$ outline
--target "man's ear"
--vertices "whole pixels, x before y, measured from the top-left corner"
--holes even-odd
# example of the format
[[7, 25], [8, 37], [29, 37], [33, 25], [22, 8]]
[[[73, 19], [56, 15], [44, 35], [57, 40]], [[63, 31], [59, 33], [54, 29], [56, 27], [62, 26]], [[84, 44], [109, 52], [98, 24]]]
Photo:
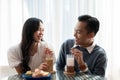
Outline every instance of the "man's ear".
[[90, 38], [94, 38], [95, 35], [94, 32], [90, 32], [92, 33], [89, 33], [88, 37]]

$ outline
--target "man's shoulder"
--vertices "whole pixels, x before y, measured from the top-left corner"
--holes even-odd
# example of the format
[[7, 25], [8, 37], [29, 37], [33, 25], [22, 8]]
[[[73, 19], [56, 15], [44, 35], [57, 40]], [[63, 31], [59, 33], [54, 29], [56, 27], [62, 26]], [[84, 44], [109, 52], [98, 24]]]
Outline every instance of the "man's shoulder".
[[[97, 57], [99, 60], [101, 58], [105, 60], [107, 60], [107, 54], [106, 54], [106, 51], [100, 46], [97, 45], [95, 46], [94, 51], [93, 51], [94, 55], [96, 55], [99, 56]], [[99, 58], [98, 57], [99, 57]]]
[[95, 51], [98, 53], [102, 54], [106, 54], [105, 50], [100, 46], [96, 44], [94, 50]]
[[76, 40], [72, 39], [68, 39], [63, 43], [73, 43], [74, 45], [74, 41]]
[[66, 47], [69, 48], [73, 47], [74, 43], [74, 39], [68, 39], [64, 41], [62, 45], [62, 47]]

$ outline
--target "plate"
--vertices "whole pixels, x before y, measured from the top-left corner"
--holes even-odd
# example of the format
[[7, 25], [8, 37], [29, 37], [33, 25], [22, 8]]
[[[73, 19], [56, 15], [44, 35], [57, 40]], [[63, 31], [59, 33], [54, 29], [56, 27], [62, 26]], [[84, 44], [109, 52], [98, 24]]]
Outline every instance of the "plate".
[[57, 72], [55, 71], [51, 71], [48, 73], [54, 74]]
[[64, 74], [69, 75], [75, 75], [75, 72], [72, 73], [64, 71]]
[[50, 74], [47, 76], [34, 78], [32, 76], [24, 74], [22, 74], [22, 77], [26, 80], [51, 80], [51, 76], [53, 75]]

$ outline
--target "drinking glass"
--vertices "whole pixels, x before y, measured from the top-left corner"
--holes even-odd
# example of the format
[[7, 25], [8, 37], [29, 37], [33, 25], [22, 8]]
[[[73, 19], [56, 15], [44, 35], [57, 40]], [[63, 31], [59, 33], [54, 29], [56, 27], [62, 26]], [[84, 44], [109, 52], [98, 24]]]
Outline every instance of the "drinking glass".
[[50, 72], [54, 71], [53, 70], [53, 55], [49, 54], [47, 54], [46, 57], [46, 62], [48, 65], [49, 66], [47, 71]]
[[74, 72], [74, 55], [70, 54], [67, 54], [67, 72], [72, 73]]

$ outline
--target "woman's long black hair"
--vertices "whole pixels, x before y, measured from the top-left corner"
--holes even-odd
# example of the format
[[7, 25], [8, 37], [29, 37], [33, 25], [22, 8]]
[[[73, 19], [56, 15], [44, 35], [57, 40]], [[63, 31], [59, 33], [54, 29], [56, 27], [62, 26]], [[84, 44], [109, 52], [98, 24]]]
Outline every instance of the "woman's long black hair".
[[42, 20], [41, 20], [37, 18], [30, 18], [27, 20], [26, 21], [23, 26], [22, 35], [21, 45], [22, 57], [23, 57], [22, 62], [21, 64], [23, 73], [24, 73], [29, 70], [30, 70], [30, 67], [28, 65], [30, 60], [30, 56], [29, 51], [30, 47], [34, 41], [34, 32], [35, 32], [39, 29], [40, 23], [43, 23]]

